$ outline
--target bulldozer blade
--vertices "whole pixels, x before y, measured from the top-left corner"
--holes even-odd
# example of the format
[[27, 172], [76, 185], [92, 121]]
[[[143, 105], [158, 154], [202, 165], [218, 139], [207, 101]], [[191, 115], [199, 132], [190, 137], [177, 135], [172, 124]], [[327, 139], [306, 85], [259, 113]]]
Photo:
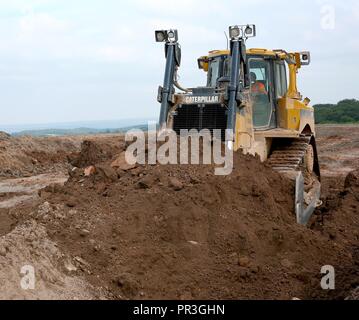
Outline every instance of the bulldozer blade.
[[295, 210], [298, 224], [306, 226], [315, 210], [318, 206], [320, 202], [321, 190], [321, 185], [317, 184], [311, 192], [310, 202], [306, 205], [305, 197], [304, 182], [304, 178], [302, 173], [300, 172], [296, 178], [295, 197]]

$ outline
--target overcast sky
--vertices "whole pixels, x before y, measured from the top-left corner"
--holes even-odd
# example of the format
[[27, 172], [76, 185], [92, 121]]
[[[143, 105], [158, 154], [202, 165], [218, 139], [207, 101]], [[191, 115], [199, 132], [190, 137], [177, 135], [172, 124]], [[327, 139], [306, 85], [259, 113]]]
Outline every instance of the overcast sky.
[[180, 71], [181, 81], [185, 86], [196, 86], [205, 84], [205, 74], [197, 68], [197, 58], [210, 50], [226, 48], [225, 32], [229, 25], [252, 23], [257, 24], [257, 37], [248, 41], [248, 47], [282, 48], [288, 51], [301, 50], [310, 50], [312, 54], [312, 65], [303, 69], [300, 75], [300, 89], [303, 95], [310, 97], [314, 103], [336, 102], [343, 98], [359, 98], [358, 80], [359, 64], [359, 0], [298, 1], [295, 6], [288, 1], [248, 0], [197, 1], [193, 0], [133, 0], [129, 1], [107, 0], [0, 0], [0, 125], [17, 124], [143, 118], [157, 118], [159, 107], [156, 101], [157, 87], [162, 82], [164, 66], [163, 44], [154, 43], [154, 29], [177, 27], [183, 52], [183, 63]]

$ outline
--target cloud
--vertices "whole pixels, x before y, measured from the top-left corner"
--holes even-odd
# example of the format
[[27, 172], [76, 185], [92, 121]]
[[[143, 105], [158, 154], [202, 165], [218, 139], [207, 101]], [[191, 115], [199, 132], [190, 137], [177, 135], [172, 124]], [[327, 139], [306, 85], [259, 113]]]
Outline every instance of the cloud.
[[188, 16], [192, 16], [196, 14], [199, 16], [205, 14], [212, 13], [216, 11], [219, 12], [217, 13], [226, 11], [228, 7], [224, 2], [213, 0], [208, 0], [205, 2], [197, 0], [182, 0], [179, 2], [176, 0], [133, 0], [132, 2], [134, 6], [135, 6], [142, 11], [146, 11], [148, 15], [149, 14], [153, 15], [153, 14], [162, 16], [164, 15]]
[[101, 48], [98, 51], [98, 55], [101, 60], [101, 58], [103, 59], [110, 62], [135, 62], [136, 60], [136, 52], [134, 48], [123, 46], [113, 46], [109, 45]]
[[[24, 110], [30, 106], [36, 109], [34, 114], [45, 114], [52, 121], [47, 109], [71, 110], [73, 120], [80, 119], [88, 109], [98, 110], [108, 118], [132, 117], [136, 114], [157, 113], [156, 102], [156, 88], [163, 80], [164, 59], [163, 45], [154, 42], [154, 29], [178, 27], [183, 56], [180, 73], [184, 87], [202, 85], [205, 81], [205, 74], [197, 68], [196, 59], [210, 50], [226, 48], [225, 32], [230, 24], [257, 23], [257, 37], [248, 41], [248, 47], [282, 48], [288, 50], [311, 50], [313, 58], [313, 64], [300, 73], [301, 91], [315, 102], [335, 101], [338, 92], [346, 91], [349, 96], [358, 96], [355, 90], [348, 92], [348, 86], [345, 82], [356, 83], [355, 72], [348, 72], [359, 68], [356, 56], [359, 51], [359, 42], [356, 35], [359, 25], [359, 3], [355, 0], [332, 0], [302, 1], [293, 15], [293, 8], [283, 0], [226, 0], [222, 1], [214, 0], [137, 0], [127, 1], [109, 0], [105, 1], [87, 0], [65, 1], [61, 0], [0, 0], [0, 86], [3, 93], [2, 105], [10, 106], [2, 116], [1, 123], [19, 118], [18, 122], [36, 122], [29, 111], [29, 118], [22, 116]], [[336, 14], [336, 29], [324, 31], [321, 26], [321, 5], [334, 5]], [[132, 103], [135, 94], [138, 108], [128, 108]], [[346, 80], [334, 82], [334, 77]]]
[[72, 36], [73, 28], [72, 24], [67, 20], [58, 18], [48, 13], [35, 13], [31, 11], [19, 18], [16, 24], [16, 30], [14, 38], [10, 39], [10, 47], [13, 52], [13, 54], [23, 58], [36, 60], [49, 59], [70, 58], [75, 55], [76, 51], [74, 47], [75, 41], [74, 37]]
[[30, 41], [37, 37], [43, 38], [49, 36], [53, 37], [57, 34], [62, 34], [66, 32], [70, 31], [70, 23], [67, 21], [58, 19], [51, 15], [46, 13], [35, 13], [31, 12], [19, 20], [19, 29], [18, 38], [21, 40]]

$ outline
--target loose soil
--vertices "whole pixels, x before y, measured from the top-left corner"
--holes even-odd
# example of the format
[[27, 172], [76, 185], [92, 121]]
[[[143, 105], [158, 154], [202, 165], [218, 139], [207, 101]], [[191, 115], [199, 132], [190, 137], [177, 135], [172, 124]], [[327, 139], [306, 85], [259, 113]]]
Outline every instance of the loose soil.
[[[66, 151], [66, 157], [60, 161], [62, 175], [65, 169], [70, 175], [67, 181], [48, 181], [47, 186], [35, 192], [36, 196], [31, 201], [2, 208], [1, 204], [12, 198], [7, 189], [0, 200], [1, 239], [6, 241], [15, 235], [18, 240], [25, 236], [28, 229], [42, 230], [33, 237], [44, 239], [55, 246], [57, 254], [43, 248], [41, 244], [33, 248], [34, 256], [26, 254], [27, 246], [16, 251], [19, 258], [0, 272], [0, 279], [12, 273], [13, 284], [6, 287], [11, 293], [24, 257], [43, 271], [40, 278], [45, 287], [24, 298], [46, 298], [172, 299], [337, 299], [354, 298], [358, 296], [356, 289], [359, 285], [359, 219], [358, 214], [359, 174], [358, 158], [343, 155], [351, 153], [358, 142], [359, 127], [351, 127], [351, 144], [343, 148], [342, 139], [346, 138], [348, 128], [320, 127], [318, 140], [323, 166], [323, 203], [307, 228], [297, 225], [293, 211], [293, 183], [272, 170], [256, 158], [239, 154], [235, 156], [233, 174], [225, 177], [214, 176], [214, 166], [140, 166], [124, 171], [110, 166], [126, 147], [122, 136], [87, 137], [80, 148]], [[336, 270], [336, 290], [328, 292], [320, 289], [321, 267], [332, 264]], [[54, 266], [57, 273], [54, 282], [57, 287], [53, 287], [46, 277], [49, 265]], [[83, 175], [86, 166], [95, 166], [96, 172], [89, 176]], [[334, 144], [330, 138], [333, 131], [341, 137]], [[341, 161], [346, 167], [345, 171], [336, 167], [336, 161]], [[22, 292], [15, 291], [14, 298], [23, 298]], [[11, 251], [16, 242], [6, 246]], [[338, 150], [339, 159], [332, 159]], [[330, 168], [338, 168], [334, 175]], [[15, 192], [25, 192], [21, 188]]]

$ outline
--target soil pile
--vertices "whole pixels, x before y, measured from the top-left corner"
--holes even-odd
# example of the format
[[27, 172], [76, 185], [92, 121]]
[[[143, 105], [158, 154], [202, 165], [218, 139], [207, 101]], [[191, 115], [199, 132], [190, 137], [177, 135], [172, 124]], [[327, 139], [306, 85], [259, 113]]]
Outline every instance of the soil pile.
[[[30, 299], [58, 300], [59, 299], [98, 299], [102, 297], [99, 289], [95, 290], [82, 279], [72, 275], [76, 267], [67, 256], [60, 252], [55, 243], [50, 240], [47, 235], [46, 229], [32, 220], [18, 226], [10, 233], [4, 236], [0, 237], [0, 280], [1, 286], [0, 299], [13, 299], [17, 300]], [[34, 272], [34, 285], [37, 290], [24, 290], [29, 283], [28, 280], [32, 279], [29, 267], [33, 268]], [[26, 274], [28, 278], [24, 278]]]
[[[252, 156], [235, 155], [233, 174], [222, 177], [214, 175], [214, 167], [210, 165], [140, 166], [126, 170], [115, 169], [110, 165], [124, 151], [124, 144], [116, 139], [109, 142], [84, 142], [81, 153], [71, 158], [72, 164], [78, 164], [70, 172], [71, 176], [65, 186], [53, 185], [41, 191], [41, 203], [48, 203], [48, 213], [35, 215], [35, 219], [45, 225], [51, 238], [66, 252], [80, 259], [86, 268], [76, 271], [81, 275], [85, 275], [92, 285], [107, 288], [110, 298], [127, 299], [264, 299], [320, 298], [326, 293], [320, 290], [321, 266], [350, 267], [355, 263], [351, 248], [347, 246], [348, 239], [343, 229], [343, 239], [337, 238], [322, 228], [323, 221], [313, 224], [313, 230], [297, 225], [293, 210], [293, 198], [294, 188], [292, 182], [275, 172]], [[337, 297], [347, 296], [348, 288], [339, 285], [335, 293]], [[95, 170], [87, 170], [88, 176], [84, 175], [84, 166], [93, 166]], [[348, 197], [356, 196], [352, 193]]]
[[80, 139], [69, 137], [68, 138], [64, 137], [59, 138], [57, 137], [37, 138], [29, 137], [12, 137], [5, 133], [0, 133], [0, 177], [22, 177], [35, 175], [50, 171], [57, 172], [65, 170], [67, 165], [67, 155], [74, 152], [78, 151], [80, 147]]
[[122, 150], [126, 146], [122, 138], [118, 137], [117, 139], [108, 139], [100, 141], [88, 140], [84, 140], [81, 145], [81, 152], [71, 154], [68, 158], [69, 162], [75, 167], [84, 168], [95, 164], [99, 164], [113, 157], [118, 149]]
[[0, 131], [0, 141], [4, 141], [9, 140], [11, 136], [8, 134], [4, 132]]
[[[327, 186], [330, 185], [330, 191], [326, 196], [324, 200], [324, 204], [318, 211], [318, 217], [312, 229], [320, 231], [323, 235], [331, 238], [335, 249], [340, 243], [351, 249], [350, 257], [354, 262], [350, 265], [341, 262], [336, 268], [337, 275], [336, 280], [336, 286], [344, 291], [338, 290], [324, 294], [323, 292], [317, 291], [320, 298], [341, 299], [346, 298], [345, 294], [359, 287], [359, 190], [359, 169], [349, 173], [345, 179], [330, 179], [325, 181]], [[350, 295], [350, 298], [359, 299], [358, 293], [359, 288]]]

